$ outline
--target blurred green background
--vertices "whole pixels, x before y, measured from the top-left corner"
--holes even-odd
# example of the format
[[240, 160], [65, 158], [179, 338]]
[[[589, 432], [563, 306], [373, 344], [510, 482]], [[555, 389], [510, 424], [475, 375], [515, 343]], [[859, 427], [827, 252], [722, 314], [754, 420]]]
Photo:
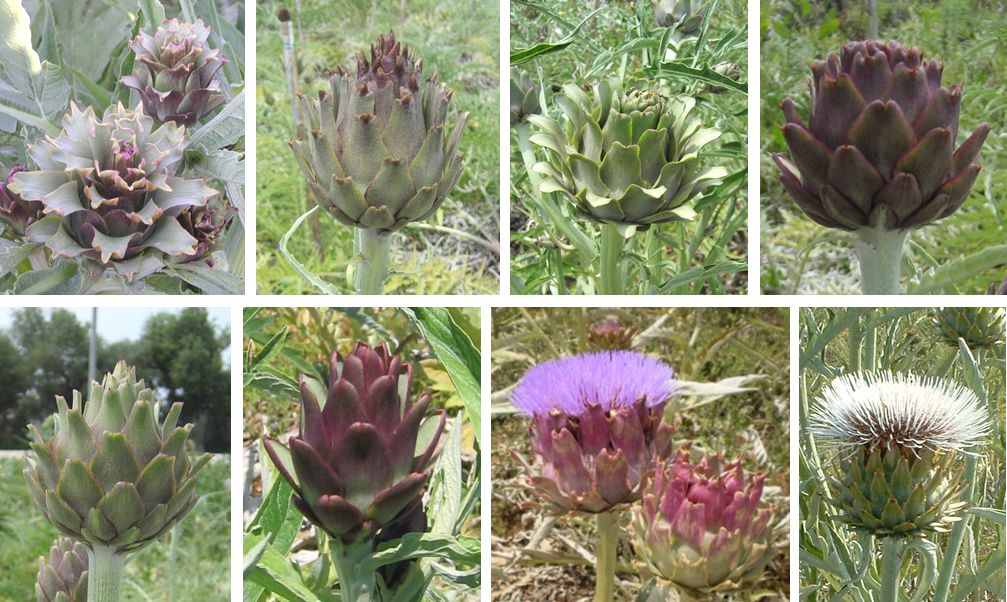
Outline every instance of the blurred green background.
[[[761, 283], [763, 291], [773, 294], [813, 293], [844, 294], [859, 292], [859, 270], [852, 248], [853, 238], [845, 232], [820, 227], [805, 216], [783, 189], [770, 153], [787, 152], [781, 130], [783, 119], [780, 103], [790, 95], [798, 105], [800, 114], [807, 115], [809, 64], [839, 50], [844, 42], [867, 38], [869, 27], [868, 2], [789, 0], [762, 0], [760, 18], [761, 54]], [[979, 156], [982, 169], [968, 200], [959, 211], [938, 223], [911, 232], [907, 253], [911, 269], [903, 269], [904, 283], [915, 268], [926, 269], [1007, 241], [1007, 131], [1003, 126], [1007, 121], [1007, 7], [1003, 2], [984, 0], [877, 0], [879, 38], [921, 48], [926, 57], [944, 62], [944, 85], [964, 84], [958, 145], [983, 121], [994, 125]], [[1004, 275], [1004, 265], [979, 272], [948, 293], [982, 294], [993, 281], [999, 283]]]
[[[424, 74], [438, 73], [440, 80], [455, 93], [449, 110], [470, 112], [460, 146], [465, 161], [461, 179], [440, 209], [425, 224], [408, 226], [395, 237], [385, 292], [403, 294], [493, 294], [499, 291], [499, 4], [494, 0], [404, 0], [400, 1], [302, 0], [298, 3], [269, 0], [257, 3], [257, 79], [256, 102], [257, 153], [257, 291], [265, 294], [302, 294], [316, 292], [280, 255], [277, 244], [293, 223], [308, 208], [302, 174], [287, 143], [294, 131], [290, 97], [282, 59], [282, 40], [276, 12], [281, 7], [289, 8], [296, 33], [299, 92], [310, 96], [331, 88], [326, 73], [337, 66], [352, 67], [355, 53], [366, 51], [380, 33], [391, 31], [424, 59]], [[306, 268], [340, 289], [345, 289], [346, 266], [352, 255], [353, 230], [327, 215], [319, 215], [317, 232], [305, 221], [287, 247]]]

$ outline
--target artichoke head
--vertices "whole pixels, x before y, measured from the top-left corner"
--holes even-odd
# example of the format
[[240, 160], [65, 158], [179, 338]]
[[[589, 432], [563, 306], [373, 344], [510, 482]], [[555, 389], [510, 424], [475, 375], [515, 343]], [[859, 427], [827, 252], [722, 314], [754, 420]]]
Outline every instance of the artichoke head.
[[801, 118], [794, 102], [789, 98], [781, 105], [787, 121], [782, 130], [791, 156], [773, 155], [781, 171], [781, 181], [797, 204], [813, 221], [827, 227], [853, 231], [862, 229], [903, 230], [920, 227], [950, 215], [964, 203], [981, 167], [975, 162], [991, 126], [982, 123], [956, 150], [955, 145], [958, 133], [962, 89], [960, 85], [942, 86], [942, 63], [924, 59], [922, 51], [893, 42], [863, 41], [844, 45], [840, 52], [812, 65], [811, 104], [807, 123]]
[[88, 551], [86, 545], [69, 538], [59, 536], [52, 545], [48, 562], [45, 557], [39, 557], [39, 571], [35, 588], [37, 602], [87, 602], [88, 561]]
[[189, 128], [224, 102], [217, 73], [227, 61], [219, 50], [211, 48], [206, 44], [211, 31], [199, 20], [193, 23], [171, 19], [162, 23], [152, 36], [143, 30], [129, 45], [135, 54], [134, 73], [121, 78], [124, 85], [137, 91], [145, 113], [160, 123], [172, 122]]
[[90, 106], [81, 111], [73, 104], [70, 113], [63, 118], [63, 130], [54, 138], [47, 138], [29, 147], [28, 152], [39, 170], [16, 173], [8, 188], [27, 200], [41, 202], [48, 217], [33, 223], [25, 233], [34, 242], [44, 242], [56, 257], [84, 257], [115, 268], [121, 274], [131, 276], [141, 271], [142, 259], [190, 256], [196, 253], [197, 240], [177, 221], [180, 214], [193, 207], [203, 207], [218, 192], [200, 180], [174, 176], [184, 157], [184, 130], [173, 124], [165, 124], [154, 130], [153, 120], [138, 110], [127, 110], [120, 105], [108, 108], [100, 119]]
[[28, 201], [9, 189], [14, 176], [18, 173], [27, 170], [24, 166], [14, 165], [5, 176], [0, 176], [0, 220], [14, 231], [16, 235], [23, 236], [25, 228], [43, 217], [43, 204], [38, 201]]
[[432, 459], [445, 423], [445, 413], [441, 413], [432, 439], [417, 451], [417, 440], [423, 418], [431, 399], [428, 393], [411, 403], [412, 368], [382, 345], [373, 349], [359, 342], [346, 357], [334, 351], [330, 357], [328, 391], [316, 391], [311, 381], [301, 376], [301, 417], [299, 434], [290, 438], [288, 447], [267, 438], [264, 443], [267, 452], [280, 473], [294, 488], [293, 504], [313, 524], [347, 544], [382, 535], [382, 530], [400, 528], [404, 515], [419, 507], [428, 482]]
[[86, 404], [79, 391], [74, 391], [72, 405], [68, 406], [64, 398], [57, 397], [58, 412], [55, 416], [55, 431], [51, 438], [45, 437], [31, 424], [33, 460], [24, 472], [33, 501], [58, 531], [91, 547], [106, 547], [121, 555], [139, 549], [153, 541], [188, 513], [196, 503], [196, 475], [211, 457], [205, 454], [190, 462], [185, 447], [192, 425], [175, 426], [182, 407], [179, 402], [172, 405], [163, 422], [158, 423], [154, 392], [135, 379], [135, 369], [120, 361], [112, 373], [106, 375], [102, 383], [92, 383]]
[[655, 4], [655, 20], [660, 27], [674, 27], [678, 39], [697, 32], [702, 24], [705, 4], [702, 0], [658, 0]]
[[400, 229], [410, 222], [425, 220], [439, 208], [460, 177], [463, 160], [457, 149], [468, 113], [459, 113], [452, 127], [447, 121], [452, 92], [440, 85], [435, 74], [425, 79], [422, 74], [422, 62], [390, 33], [371, 46], [370, 59], [358, 54], [355, 75], [338, 68], [331, 76], [331, 93], [320, 92], [316, 101], [299, 97], [300, 111], [307, 121], [307, 135], [289, 142], [309, 186], [322, 206], [342, 224], [388, 232]]
[[722, 166], [701, 170], [701, 150], [721, 135], [717, 129], [704, 128], [692, 112], [696, 102], [692, 97], [667, 98], [651, 90], [622, 90], [602, 81], [590, 94], [574, 84], [566, 84], [557, 101], [566, 119], [564, 125], [545, 115], [531, 115], [528, 120], [538, 129], [530, 138], [546, 158], [532, 168], [543, 176], [540, 189], [544, 193], [560, 192], [573, 202], [581, 216], [592, 221], [615, 225], [627, 236], [656, 224], [694, 219], [696, 212], [685, 204], [710, 187], [719, 184], [728, 173]]
[[998, 308], [974, 307], [947, 307], [934, 310], [933, 318], [934, 328], [939, 339], [947, 345], [957, 348], [959, 344], [959, 338], [964, 339], [971, 349], [980, 349], [989, 348], [1004, 342], [1004, 321], [1003, 310]]
[[630, 328], [622, 325], [617, 316], [611, 315], [590, 325], [587, 335], [587, 341], [590, 347], [595, 350], [627, 350], [631, 348], [634, 331]]

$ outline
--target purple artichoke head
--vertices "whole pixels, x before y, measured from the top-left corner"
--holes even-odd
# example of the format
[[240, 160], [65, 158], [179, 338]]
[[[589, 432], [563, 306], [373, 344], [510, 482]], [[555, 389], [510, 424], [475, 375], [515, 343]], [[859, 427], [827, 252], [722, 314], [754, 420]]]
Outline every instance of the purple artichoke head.
[[228, 226], [238, 212], [219, 196], [211, 199], [206, 206], [191, 207], [178, 216], [178, 220], [184, 229], [197, 241], [194, 255], [182, 257], [183, 263], [204, 259], [212, 268], [214, 261], [208, 255], [222, 233]]
[[162, 123], [171, 122], [189, 128], [224, 102], [217, 73], [227, 61], [218, 49], [211, 48], [206, 44], [211, 31], [199, 20], [192, 23], [171, 19], [161, 23], [153, 36], [143, 31], [129, 44], [135, 54], [134, 73], [122, 78], [122, 84], [137, 91], [146, 114]]
[[737, 589], [758, 579], [773, 554], [771, 542], [773, 511], [761, 502], [765, 475], [753, 475], [743, 470], [740, 459], [726, 462], [721, 454], [705, 456], [696, 463], [691, 463], [689, 448], [683, 447], [673, 462], [657, 469], [652, 480], [645, 487], [642, 503], [635, 514], [642, 555], [650, 570], [659, 578], [692, 590], [703, 592]]
[[301, 378], [301, 417], [299, 433], [289, 439], [289, 448], [269, 439], [265, 439], [265, 447], [275, 466], [294, 489], [293, 503], [308, 520], [331, 536], [340, 538], [346, 543], [381, 535], [383, 528], [400, 528], [405, 515], [419, 507], [428, 481], [431, 461], [444, 427], [445, 416], [442, 411], [433, 437], [424, 449], [416, 450], [419, 430], [430, 401], [429, 393], [411, 403], [412, 368], [396, 355], [390, 355], [385, 344], [374, 348], [358, 342], [352, 352], [344, 357], [336, 351], [331, 354], [328, 388], [324, 401], [318, 397], [306, 377]]
[[664, 406], [675, 390], [673, 370], [661, 361], [639, 353], [627, 351], [605, 351], [584, 354], [545, 362], [528, 371], [512, 392], [512, 402], [523, 413], [531, 417], [530, 432], [536, 468], [518, 456], [525, 468], [528, 481], [546, 506], [557, 512], [581, 511], [595, 513], [604, 512], [620, 504], [638, 499], [641, 480], [655, 458], [667, 457], [672, 451], [672, 427], [662, 422]]
[[63, 130], [54, 138], [48, 137], [29, 147], [28, 153], [39, 169], [16, 173], [8, 189], [29, 201], [41, 202], [48, 217], [34, 223], [25, 233], [35, 242], [44, 242], [57, 257], [87, 257], [106, 265], [114, 264], [119, 271], [129, 274], [140, 254], [170, 257], [194, 255], [198, 241], [180, 225], [177, 216], [188, 208], [205, 206], [210, 198], [219, 194], [202, 180], [174, 176], [184, 156], [184, 130], [170, 123], [153, 130], [153, 121], [138, 110], [127, 110], [120, 105], [111, 107], [99, 119], [90, 106], [82, 110], [71, 104], [71, 111], [62, 119]]
[[964, 203], [981, 167], [975, 162], [991, 126], [982, 123], [956, 150], [962, 89], [960, 85], [942, 86], [942, 63], [924, 59], [922, 51], [893, 42], [863, 41], [844, 45], [840, 52], [812, 64], [811, 99], [807, 123], [799, 116], [794, 102], [788, 98], [782, 106], [787, 122], [782, 128], [791, 156], [773, 155], [781, 171], [781, 181], [802, 210], [815, 222], [828, 227], [854, 231], [867, 228], [898, 230], [917, 228], [950, 215]]
[[0, 219], [19, 236], [23, 236], [26, 228], [33, 223], [43, 217], [43, 203], [36, 201], [28, 201], [8, 188], [17, 173], [28, 170], [23, 165], [14, 165], [5, 176], [0, 177]]

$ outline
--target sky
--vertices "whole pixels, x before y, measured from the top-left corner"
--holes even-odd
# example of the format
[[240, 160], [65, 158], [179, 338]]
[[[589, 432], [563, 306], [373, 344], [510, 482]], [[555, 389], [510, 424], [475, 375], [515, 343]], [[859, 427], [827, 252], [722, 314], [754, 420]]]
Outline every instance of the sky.
[[[130, 308], [114, 307], [106, 308], [98, 307], [97, 328], [99, 336], [108, 342], [137, 339], [141, 334], [144, 322], [151, 316], [157, 313], [165, 312], [176, 314], [180, 312], [182, 308]], [[219, 329], [229, 325], [230, 308], [211, 308], [206, 308], [210, 321]], [[89, 324], [91, 320], [92, 308], [86, 307], [70, 307], [65, 309], [74, 314], [81, 323]], [[0, 308], [0, 330], [5, 330], [12, 324], [14, 309]], [[225, 362], [229, 365], [229, 352], [224, 350]], [[51, 313], [51, 308], [41, 308], [47, 316]]]

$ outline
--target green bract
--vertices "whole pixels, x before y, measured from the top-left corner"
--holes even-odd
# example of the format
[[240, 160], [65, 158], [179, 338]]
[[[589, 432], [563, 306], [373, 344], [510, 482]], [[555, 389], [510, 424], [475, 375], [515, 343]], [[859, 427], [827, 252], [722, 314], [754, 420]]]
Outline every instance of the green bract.
[[86, 602], [88, 587], [88, 552], [86, 546], [69, 538], [59, 537], [52, 545], [48, 560], [44, 557], [39, 557], [39, 571], [35, 588], [37, 602]]
[[658, 0], [655, 5], [655, 20], [660, 27], [674, 27], [677, 38], [697, 32], [702, 24], [705, 2], [698, 0]]
[[526, 120], [528, 116], [540, 113], [541, 109], [538, 87], [528, 74], [517, 68], [512, 68], [510, 83], [510, 123], [512, 127]]
[[85, 257], [113, 267], [122, 275], [133, 276], [144, 270], [142, 258], [178, 257], [195, 254], [197, 241], [178, 223], [177, 216], [192, 207], [203, 207], [217, 192], [201, 180], [174, 176], [184, 158], [184, 130], [173, 124], [165, 124], [154, 130], [153, 120], [138, 110], [125, 109], [120, 105], [108, 108], [100, 119], [90, 106], [83, 110], [72, 104], [70, 113], [63, 118], [63, 130], [54, 138], [48, 137], [30, 146], [27, 151], [39, 170], [16, 173], [9, 188], [28, 201], [41, 201], [48, 217], [34, 223], [27, 229], [27, 237], [36, 242], [44, 242], [56, 257]]
[[422, 60], [415, 57], [389, 33], [371, 46], [370, 61], [359, 53], [355, 77], [339, 68], [331, 76], [332, 93], [320, 92], [317, 100], [299, 99], [301, 113], [307, 121], [308, 136], [289, 142], [310, 187], [321, 205], [341, 223], [382, 232], [398, 230], [410, 222], [424, 220], [437, 210], [460, 177], [462, 156], [458, 152], [458, 145], [468, 113], [461, 113], [449, 129], [448, 110], [452, 93], [438, 83], [436, 74], [424, 79], [422, 75]]
[[602, 81], [590, 94], [573, 84], [567, 84], [556, 100], [566, 118], [564, 126], [546, 115], [533, 115], [528, 118], [538, 129], [529, 139], [541, 148], [547, 159], [532, 168], [543, 176], [541, 192], [561, 192], [574, 202], [580, 215], [594, 221], [616, 225], [626, 236], [655, 224], [695, 219], [695, 211], [684, 205], [707, 188], [720, 183], [727, 173], [722, 166], [701, 170], [701, 149], [720, 135], [717, 129], [704, 128], [692, 112], [696, 101], [692, 98], [666, 98], [651, 90], [622, 90]]
[[65, 399], [58, 396], [54, 435], [47, 439], [31, 424], [33, 461], [24, 473], [33, 499], [42, 512], [58, 531], [93, 548], [100, 547], [122, 554], [138, 549], [150, 543], [188, 513], [196, 503], [196, 474], [211, 458], [207, 453], [190, 463], [184, 446], [192, 426], [175, 426], [183, 405], [174, 403], [161, 424], [157, 423], [157, 405], [152, 391], [135, 379], [135, 370], [120, 361], [112, 373], [106, 375], [102, 383], [93, 382], [86, 405], [79, 391], [74, 391], [72, 406], [68, 407]]

